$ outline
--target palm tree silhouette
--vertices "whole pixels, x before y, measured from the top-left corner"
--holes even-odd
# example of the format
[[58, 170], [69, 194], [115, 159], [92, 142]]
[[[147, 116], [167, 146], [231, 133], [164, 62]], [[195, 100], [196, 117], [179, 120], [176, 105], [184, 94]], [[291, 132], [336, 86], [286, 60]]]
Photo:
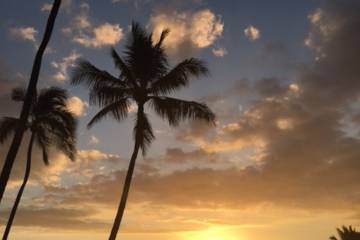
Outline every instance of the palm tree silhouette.
[[[340, 228], [337, 228], [337, 231], [340, 238], [340, 240], [360, 240], [360, 232], [357, 232], [354, 227], [353, 229], [352, 226], [347, 227], [343, 226], [340, 230]], [[330, 236], [330, 240], [339, 240], [334, 236], [332, 236], [331, 238]]]
[[[29, 118], [25, 126], [25, 130], [29, 130], [31, 135], [27, 152], [27, 157], [26, 168], [23, 182], [20, 188], [9, 217], [5, 231], [3, 235], [3, 240], [7, 239], [20, 201], [24, 190], [30, 175], [31, 165], [31, 159], [33, 144], [36, 143], [42, 150], [44, 163], [48, 166], [48, 149], [53, 145], [65, 154], [73, 161], [75, 157], [75, 139], [77, 122], [73, 114], [68, 111], [66, 105], [67, 95], [65, 90], [53, 87], [41, 91], [38, 96], [34, 97], [31, 103], [31, 109]], [[20, 120], [17, 118], [5, 117], [0, 120], [0, 143], [3, 143], [11, 133], [15, 132]], [[12, 99], [15, 101], [24, 101], [25, 97], [25, 90], [18, 88], [13, 90], [12, 95]]]
[[120, 202], [109, 239], [115, 240], [119, 229], [125, 208], [135, 164], [139, 149], [145, 154], [148, 147], [155, 137], [144, 109], [146, 103], [161, 117], [167, 120], [171, 126], [177, 126], [181, 120], [204, 120], [209, 123], [214, 123], [215, 115], [205, 104], [173, 98], [167, 96], [182, 87], [187, 86], [191, 77], [199, 77], [208, 73], [205, 63], [200, 60], [193, 58], [186, 59], [170, 70], [167, 56], [163, 47], [163, 42], [170, 30], [164, 30], [156, 44], [153, 40], [152, 33], [148, 34], [139, 24], [133, 22], [131, 34], [125, 47], [124, 61], [113, 48], [111, 54], [116, 67], [120, 72], [119, 77], [114, 77], [107, 72], [97, 68], [87, 61], [83, 60], [78, 62], [73, 72], [72, 84], [86, 84], [90, 90], [90, 103], [98, 105], [103, 108], [88, 122], [88, 128], [108, 115], [120, 121], [127, 117], [131, 102], [135, 102], [137, 106], [136, 120], [133, 132], [135, 144], [129, 165]]
[[6, 157], [0, 176], [0, 204], [3, 197], [4, 192], [9, 179], [12, 168], [20, 145], [21, 145], [22, 140], [24, 132], [26, 129], [26, 123], [28, 119], [31, 109], [31, 102], [36, 94], [36, 89], [42, 61], [42, 57], [45, 51], [53, 30], [56, 18], [61, 4], [61, 0], [54, 0], [54, 1], [47, 23], [43, 38], [35, 57], [32, 70], [31, 75], [28, 86], [25, 96], [18, 124], [11, 144]]

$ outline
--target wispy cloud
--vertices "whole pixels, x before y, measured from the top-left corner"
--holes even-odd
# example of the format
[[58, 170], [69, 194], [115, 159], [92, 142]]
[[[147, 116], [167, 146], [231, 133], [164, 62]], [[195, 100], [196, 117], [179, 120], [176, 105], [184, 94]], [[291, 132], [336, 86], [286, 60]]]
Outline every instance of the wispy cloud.
[[55, 61], [51, 62], [51, 64], [57, 71], [53, 78], [58, 81], [64, 81], [68, 79], [68, 69], [74, 66], [75, 63], [77, 59], [79, 59], [81, 55], [76, 51], [75, 50], [71, 52], [69, 56], [64, 57], [61, 61]]
[[43, 12], [49, 12], [52, 8], [52, 4], [48, 3], [45, 3], [41, 6], [40, 10]]
[[35, 43], [36, 43], [36, 36], [38, 33], [38, 31], [33, 27], [12, 27], [14, 28], [10, 28], [10, 33], [14, 38], [25, 41], [29, 41]]
[[225, 57], [223, 56], [227, 55], [228, 52], [226, 48], [222, 47], [220, 47], [212, 49], [212, 54], [213, 52], [214, 56], [219, 57]]
[[100, 141], [99, 140], [95, 135], [91, 135], [90, 137], [89, 144], [93, 145], [97, 145]]
[[89, 17], [90, 5], [87, 3], [82, 3], [80, 6], [80, 11], [78, 15], [74, 18], [73, 25], [68, 26], [62, 29], [62, 32], [71, 36], [73, 42], [75, 42], [85, 47], [95, 48], [99, 48], [111, 45], [115, 45], [123, 39], [124, 35], [123, 30], [119, 24], [114, 24], [106, 22], [95, 26], [92, 23]]

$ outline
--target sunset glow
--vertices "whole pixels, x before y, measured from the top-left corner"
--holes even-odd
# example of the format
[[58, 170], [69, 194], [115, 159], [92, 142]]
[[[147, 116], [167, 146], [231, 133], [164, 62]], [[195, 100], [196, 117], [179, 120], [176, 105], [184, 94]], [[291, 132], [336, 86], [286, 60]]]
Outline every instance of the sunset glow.
[[192, 233], [185, 234], [187, 235], [186, 240], [238, 240], [236, 239], [245, 240], [247, 239], [242, 238], [238, 235], [233, 234], [229, 229], [225, 227], [220, 227], [214, 226], [202, 231]]
[[[306, 0], [296, 1], [274, 0], [96, 0], [0, 0], [0, 234], [15, 240], [116, 240], [327, 240], [360, 240], [360, 1], [356, 0]], [[41, 47], [45, 42], [50, 30], [51, 36], [45, 49]], [[346, 238], [346, 233], [359, 238]], [[60, 6], [55, 17], [56, 6]], [[36, 70], [40, 69], [38, 80]]]

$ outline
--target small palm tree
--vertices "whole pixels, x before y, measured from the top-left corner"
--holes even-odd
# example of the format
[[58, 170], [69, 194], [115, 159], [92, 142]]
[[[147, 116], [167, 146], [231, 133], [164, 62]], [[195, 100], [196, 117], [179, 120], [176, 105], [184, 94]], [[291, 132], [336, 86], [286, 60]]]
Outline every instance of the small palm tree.
[[103, 108], [90, 120], [89, 127], [109, 115], [119, 121], [127, 117], [130, 104], [134, 101], [137, 106], [136, 120], [133, 133], [135, 142], [134, 147], [126, 177], [121, 199], [109, 239], [115, 240], [124, 212], [135, 164], [139, 149], [145, 154], [148, 147], [155, 137], [149, 120], [144, 110], [146, 103], [161, 117], [167, 120], [171, 126], [177, 126], [181, 120], [194, 119], [204, 120], [209, 123], [214, 123], [215, 115], [205, 104], [173, 98], [166, 96], [187, 85], [191, 77], [199, 77], [209, 72], [203, 61], [193, 58], [184, 60], [170, 70], [168, 60], [163, 47], [163, 41], [169, 33], [168, 29], [163, 31], [158, 41], [154, 43], [152, 34], [146, 33], [137, 23], [133, 23], [131, 33], [124, 51], [125, 59], [121, 58], [113, 48], [111, 54], [116, 67], [120, 72], [118, 77], [113, 76], [107, 72], [97, 68], [87, 61], [83, 60], [77, 63], [73, 73], [72, 84], [86, 84], [90, 91], [90, 103], [98, 105]]
[[46, 27], [41, 44], [40, 44], [34, 60], [31, 74], [27, 89], [26, 95], [24, 96], [24, 100], [16, 130], [15, 131], [14, 136], [7, 154], [5, 160], [0, 176], [0, 204], [3, 197], [12, 169], [19, 147], [21, 144], [24, 132], [26, 129], [26, 123], [29, 117], [31, 109], [31, 99], [33, 99], [36, 94], [37, 85], [41, 67], [42, 59], [46, 49], [51, 37], [55, 23], [56, 18], [61, 5], [61, 0], [54, 0], [49, 16]]
[[[31, 168], [31, 159], [33, 144], [36, 143], [41, 148], [44, 162], [47, 166], [49, 164], [48, 157], [48, 149], [53, 145], [65, 154], [73, 161], [75, 157], [75, 150], [76, 120], [73, 114], [68, 111], [66, 105], [67, 96], [66, 91], [58, 88], [49, 88], [41, 91], [40, 94], [33, 99], [31, 106], [30, 116], [26, 125], [26, 130], [30, 131], [31, 135], [27, 153], [27, 159], [25, 173], [23, 181], [18, 193], [9, 217], [5, 231], [3, 235], [3, 240], [7, 239], [21, 198], [29, 177]], [[3, 143], [11, 133], [14, 133], [19, 123], [19, 119], [10, 117], [5, 117], [0, 120], [0, 143]], [[12, 99], [16, 101], [24, 101], [25, 97], [25, 89], [14, 89], [12, 93]]]
[[[340, 238], [340, 240], [360, 240], [360, 232], [357, 232], [354, 227], [353, 229], [352, 226], [347, 227], [343, 226], [340, 230], [340, 228], [337, 228], [337, 231]], [[332, 236], [331, 238], [330, 236], [330, 240], [339, 240], [334, 236]]]

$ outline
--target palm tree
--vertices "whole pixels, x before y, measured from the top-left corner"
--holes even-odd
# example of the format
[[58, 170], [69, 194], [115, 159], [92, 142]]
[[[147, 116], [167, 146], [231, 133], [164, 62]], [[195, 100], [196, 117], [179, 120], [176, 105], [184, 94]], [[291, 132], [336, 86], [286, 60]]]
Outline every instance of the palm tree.
[[[18, 193], [9, 217], [5, 231], [3, 235], [3, 240], [7, 239], [20, 201], [24, 190], [30, 175], [32, 150], [35, 142], [41, 149], [45, 165], [49, 165], [48, 158], [48, 149], [53, 145], [65, 154], [73, 161], [75, 156], [75, 150], [76, 120], [73, 114], [68, 111], [66, 105], [67, 95], [65, 90], [53, 87], [41, 91], [39, 95], [34, 97], [31, 106], [30, 116], [25, 126], [27, 131], [28, 129], [31, 134], [27, 154], [27, 159], [25, 173], [23, 181]], [[5, 117], [0, 120], [0, 143], [3, 143], [11, 133], [15, 132], [20, 120], [17, 118]], [[13, 89], [12, 95], [12, 99], [16, 101], [24, 101], [25, 97], [25, 89]]]
[[6, 159], [1, 172], [0, 179], [0, 204], [4, 194], [17, 153], [22, 141], [23, 135], [26, 128], [26, 122], [28, 119], [31, 109], [31, 102], [36, 94], [36, 89], [42, 61], [42, 57], [45, 51], [51, 36], [55, 22], [57, 14], [61, 4], [61, 0], [54, 0], [54, 4], [50, 13], [43, 38], [36, 55], [34, 61], [31, 75], [22, 108], [19, 120], [12, 142], [8, 151]]
[[208, 73], [206, 65], [200, 60], [193, 58], [186, 59], [170, 70], [167, 56], [163, 47], [163, 42], [170, 30], [164, 30], [157, 42], [153, 41], [152, 33], [148, 34], [139, 24], [133, 22], [131, 33], [126, 45], [123, 60], [113, 48], [111, 54], [116, 67], [120, 72], [118, 77], [113, 76], [107, 72], [97, 68], [89, 62], [84, 60], [79, 61], [73, 72], [72, 84], [84, 84], [88, 86], [90, 91], [90, 103], [98, 105], [103, 108], [88, 123], [89, 127], [109, 115], [119, 121], [127, 117], [129, 105], [133, 102], [138, 106], [133, 134], [135, 143], [126, 177], [120, 202], [109, 239], [115, 240], [124, 212], [135, 164], [139, 149], [145, 154], [148, 147], [155, 137], [149, 120], [145, 112], [146, 104], [150, 107], [161, 117], [167, 120], [171, 126], [177, 126], [181, 120], [204, 120], [209, 123], [214, 123], [215, 117], [214, 113], [204, 104], [191, 101], [186, 101], [166, 96], [187, 85], [191, 77], [199, 77]]
[[[343, 226], [341, 229], [337, 228], [338, 235], [339, 235], [341, 240], [360, 240], [360, 232], [357, 232], [354, 227], [353, 229], [352, 226], [347, 227]], [[338, 239], [334, 236], [330, 237], [330, 240], [336, 240]]]

